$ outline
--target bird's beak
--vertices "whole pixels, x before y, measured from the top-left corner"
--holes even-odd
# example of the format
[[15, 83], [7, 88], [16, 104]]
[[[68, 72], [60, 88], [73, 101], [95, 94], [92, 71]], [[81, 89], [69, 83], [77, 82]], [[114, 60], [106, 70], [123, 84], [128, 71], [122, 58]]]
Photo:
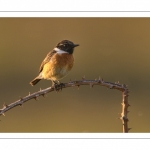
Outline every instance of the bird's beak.
[[79, 44], [74, 44], [74, 48], [75, 47], [79, 46]]

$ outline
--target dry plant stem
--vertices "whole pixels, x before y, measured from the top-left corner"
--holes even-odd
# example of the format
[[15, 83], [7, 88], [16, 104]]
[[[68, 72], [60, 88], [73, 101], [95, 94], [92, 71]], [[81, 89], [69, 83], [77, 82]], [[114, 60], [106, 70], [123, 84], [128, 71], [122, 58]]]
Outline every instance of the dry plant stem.
[[128, 102], [128, 97], [129, 95], [128, 94], [129, 92], [127, 88], [123, 93], [122, 107], [122, 111], [120, 119], [122, 120], [123, 127], [123, 131], [124, 133], [128, 133], [128, 131], [132, 128], [128, 128], [128, 121], [129, 121], [127, 116], [129, 111], [128, 110], [129, 105], [130, 106]]
[[[123, 92], [123, 96], [122, 111], [120, 119], [122, 120], [123, 124], [123, 132], [128, 132], [128, 122], [127, 113], [128, 113], [127, 109], [129, 105], [128, 102], [128, 90], [126, 86], [127, 85], [116, 83], [107, 82], [102, 79], [99, 78], [98, 80], [85, 80], [83, 77], [82, 80], [78, 81], [71, 81], [68, 83], [64, 83], [64, 86], [62, 88], [74, 87], [78, 87], [82, 85], [90, 85], [90, 87], [94, 87], [92, 86], [97, 85], [104, 86], [110, 89], [116, 89], [122, 92]], [[4, 103], [3, 107], [4, 108], [0, 109], [0, 115], [4, 115], [5, 112], [17, 106], [22, 106], [23, 104], [24, 103], [32, 99], [38, 100], [36, 99], [40, 96], [44, 96], [43, 97], [48, 93], [54, 91], [55, 91], [53, 87], [50, 87], [42, 90], [40, 89], [39, 91], [32, 94], [29, 93], [29, 95], [21, 98], [18, 100], [8, 105]]]

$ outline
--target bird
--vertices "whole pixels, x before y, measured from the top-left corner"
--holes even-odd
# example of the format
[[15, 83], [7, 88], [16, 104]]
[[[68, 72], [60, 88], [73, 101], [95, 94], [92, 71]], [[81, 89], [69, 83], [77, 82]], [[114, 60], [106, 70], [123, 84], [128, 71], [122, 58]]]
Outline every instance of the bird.
[[32, 86], [36, 85], [39, 81], [43, 79], [50, 80], [52, 81], [52, 86], [57, 90], [56, 86], [61, 85], [61, 90], [63, 84], [61, 84], [59, 80], [60, 80], [67, 75], [72, 68], [74, 63], [74, 59], [73, 55], [74, 49], [75, 47], [79, 46], [79, 44], [75, 44], [71, 41], [67, 40], [62, 40], [49, 52], [41, 64], [40, 68], [39, 69], [39, 75], [30, 82], [30, 83]]

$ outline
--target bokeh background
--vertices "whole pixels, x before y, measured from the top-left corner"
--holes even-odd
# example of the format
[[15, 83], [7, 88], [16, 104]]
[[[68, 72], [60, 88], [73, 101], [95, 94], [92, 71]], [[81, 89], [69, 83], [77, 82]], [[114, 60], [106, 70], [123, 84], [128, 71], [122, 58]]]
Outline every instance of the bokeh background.
[[[150, 132], [150, 62], [150, 18], [0, 18], [0, 94], [0, 103], [1, 109], [4, 102], [8, 104], [17, 100], [21, 97], [28, 95], [29, 91], [32, 93], [37, 91], [41, 88], [46, 88], [51, 85], [51, 81], [41, 80], [36, 86], [32, 87], [28, 84], [34, 77], [38, 75], [38, 68], [48, 52], [54, 48], [57, 43], [63, 39], [68, 39], [81, 45], [75, 49], [74, 55], [75, 59], [74, 69], [60, 82], [67, 82], [70, 80], [79, 80], [85, 75], [86, 79], [94, 79], [100, 76], [106, 81], [114, 82], [119, 81], [120, 83], [127, 84], [130, 91], [129, 101], [131, 105], [129, 116], [129, 126], [133, 129], [129, 132]], [[40, 97], [38, 101], [30, 100], [21, 107], [16, 107], [5, 113], [6, 117], [0, 116], [0, 132], [80, 132], [84, 133], [89, 132], [102, 132], [111, 133], [122, 132], [122, 126], [121, 122], [118, 118], [121, 110], [122, 93], [116, 90], [112, 90], [99, 86], [94, 86], [94, 89], [89, 86], [81, 86], [79, 90], [76, 88], [68, 88], [59, 93], [53, 92], [48, 94], [46, 98]]]

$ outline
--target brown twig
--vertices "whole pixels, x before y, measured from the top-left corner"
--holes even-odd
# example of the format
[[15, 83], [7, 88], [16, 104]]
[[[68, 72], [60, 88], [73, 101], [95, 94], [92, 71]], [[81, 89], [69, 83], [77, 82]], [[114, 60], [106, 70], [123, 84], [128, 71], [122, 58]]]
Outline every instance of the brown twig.
[[128, 108], [130, 106], [128, 102], [128, 98], [129, 94], [128, 95], [129, 92], [127, 88], [123, 93], [123, 99], [121, 105], [122, 103], [122, 111], [120, 119], [122, 120], [123, 128], [123, 132], [126, 133], [132, 128], [128, 128], [128, 120], [129, 122], [127, 115], [129, 113]]
[[[81, 81], [71, 81], [68, 83], [64, 83], [64, 86], [61, 88], [75, 87], [76, 85], [79, 89], [79, 86], [84, 85], [90, 85], [90, 87], [94, 87], [92, 86], [97, 85], [104, 86], [110, 89], [116, 89], [122, 92], [123, 94], [122, 111], [120, 119], [122, 120], [123, 126], [123, 132], [127, 132], [129, 131], [128, 124], [128, 120], [127, 115], [128, 111], [127, 109], [129, 105], [128, 102], [128, 90], [125, 84], [115, 83], [107, 82], [100, 78], [99, 79], [91, 80], [85, 80], [84, 76]], [[36, 99], [40, 96], [44, 96], [48, 93], [56, 90], [52, 87], [50, 87], [42, 90], [41, 88], [39, 91], [32, 94], [29, 92], [28, 96], [23, 97], [16, 101], [8, 105], [4, 103], [3, 107], [4, 108], [0, 109], [0, 115], [4, 115], [5, 117], [4, 113], [13, 108], [17, 106], [22, 106], [23, 104], [24, 103], [32, 99], [38, 100]], [[59, 90], [62, 88], [58, 89]]]

